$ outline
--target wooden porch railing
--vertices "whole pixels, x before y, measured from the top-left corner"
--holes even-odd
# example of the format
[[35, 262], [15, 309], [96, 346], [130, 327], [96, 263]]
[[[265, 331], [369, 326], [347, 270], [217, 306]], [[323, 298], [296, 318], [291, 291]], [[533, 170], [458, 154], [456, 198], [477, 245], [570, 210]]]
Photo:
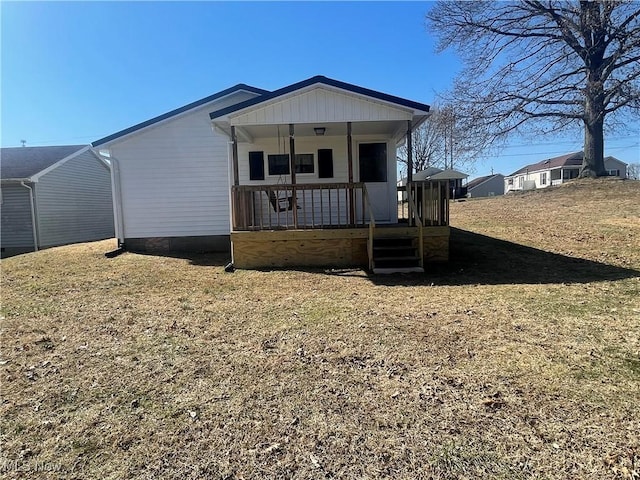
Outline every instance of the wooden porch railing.
[[420, 267], [424, 269], [424, 249], [423, 226], [423, 222], [420, 214], [419, 213], [420, 211], [416, 205], [412, 189], [407, 190], [407, 196], [408, 210], [413, 213], [412, 218], [412, 222], [418, 229], [418, 243], [419, 257]]
[[375, 224], [375, 219], [366, 187], [363, 183], [363, 196], [365, 204], [366, 209], [369, 213], [369, 234], [367, 240], [367, 249], [368, 257], [369, 271], [372, 271], [374, 267], [374, 246]]
[[344, 228], [365, 226], [367, 217], [371, 217], [371, 208], [366, 196], [366, 188], [364, 183], [328, 183], [320, 184], [232, 185], [232, 226], [234, 231], [258, 230], [331, 228]]
[[[417, 181], [411, 182], [406, 186], [398, 186], [398, 218], [401, 223], [403, 221], [412, 226], [416, 226], [419, 219], [423, 226], [444, 226], [449, 225], [449, 204], [450, 192], [448, 180], [432, 180], [430, 181]], [[409, 199], [413, 199], [412, 203]]]

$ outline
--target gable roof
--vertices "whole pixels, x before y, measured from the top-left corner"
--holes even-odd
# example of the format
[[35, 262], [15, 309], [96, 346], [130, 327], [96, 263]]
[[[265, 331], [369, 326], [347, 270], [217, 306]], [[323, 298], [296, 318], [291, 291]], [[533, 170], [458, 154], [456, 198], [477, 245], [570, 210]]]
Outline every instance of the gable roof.
[[215, 119], [267, 101], [271, 100], [316, 84], [322, 84], [358, 94], [368, 96], [372, 98], [418, 110], [429, 112], [430, 106], [428, 105], [362, 87], [333, 79], [324, 76], [318, 75], [282, 88], [255, 98], [244, 101], [232, 106], [215, 111], [210, 114], [210, 119]]
[[440, 180], [461, 179], [466, 179], [469, 175], [459, 171], [452, 169], [447, 169], [430, 176], [430, 179], [435, 180]]
[[502, 177], [504, 175], [498, 174], [493, 174], [491, 175], [483, 176], [476, 178], [472, 180], [467, 183], [467, 188], [470, 190], [474, 188], [491, 179], [498, 177]]
[[439, 168], [435, 167], [427, 167], [427, 168], [421, 171], [417, 172], [413, 175], [413, 180], [417, 181], [421, 181], [425, 180], [434, 175], [442, 172], [443, 170]]
[[567, 166], [581, 166], [584, 152], [580, 151], [548, 159], [535, 163], [527, 165], [514, 172], [509, 176], [517, 175], [522, 173], [538, 171], [539, 170], [555, 168]]
[[[524, 173], [555, 168], [573, 166], [581, 166], [583, 159], [583, 151], [580, 151], [548, 159], [535, 163], [526, 166], [521, 168], [508, 176], [513, 176]], [[615, 161], [626, 166], [627, 164], [611, 156], [606, 156], [604, 160]]]
[[64, 146], [22, 147], [2, 148], [0, 152], [0, 176], [3, 180], [12, 179], [28, 179], [65, 158], [70, 156], [87, 147], [84, 145], [67, 145]]
[[239, 91], [246, 91], [260, 95], [269, 93], [268, 91], [241, 83], [191, 103], [158, 116], [146, 121], [120, 131], [91, 143], [91, 147], [96, 147], [109, 142], [167, 119], [203, 105], [210, 102]]

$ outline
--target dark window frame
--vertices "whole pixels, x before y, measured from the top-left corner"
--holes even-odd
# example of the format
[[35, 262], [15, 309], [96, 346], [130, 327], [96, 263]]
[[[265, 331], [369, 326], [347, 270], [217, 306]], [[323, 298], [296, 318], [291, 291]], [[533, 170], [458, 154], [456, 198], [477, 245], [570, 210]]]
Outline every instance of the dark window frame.
[[[388, 146], [386, 142], [367, 142], [358, 144], [358, 161], [360, 181], [368, 183], [384, 183], [388, 182]], [[385, 155], [380, 155], [381, 152], [374, 152], [374, 147], [382, 147]], [[382, 162], [385, 168], [381, 168], [382, 164], [377, 164], [372, 166], [372, 162]], [[362, 151], [371, 148], [371, 152]]]
[[249, 155], [249, 174], [250, 180], [265, 180], [264, 155], [264, 151], [250, 151], [248, 155]]
[[[313, 153], [296, 153], [294, 165], [296, 174], [315, 174], [315, 159]], [[303, 171], [303, 166], [310, 167], [310, 171]], [[307, 162], [306, 164], [301, 163], [304, 158]], [[311, 163], [308, 163], [309, 158]]]
[[[289, 154], [270, 154], [267, 156], [268, 160], [268, 175], [273, 176], [290, 175], [290, 160]], [[286, 165], [282, 162], [286, 159]], [[278, 162], [277, 164], [274, 162]]]
[[318, 178], [334, 178], [333, 151], [333, 149], [318, 149]]

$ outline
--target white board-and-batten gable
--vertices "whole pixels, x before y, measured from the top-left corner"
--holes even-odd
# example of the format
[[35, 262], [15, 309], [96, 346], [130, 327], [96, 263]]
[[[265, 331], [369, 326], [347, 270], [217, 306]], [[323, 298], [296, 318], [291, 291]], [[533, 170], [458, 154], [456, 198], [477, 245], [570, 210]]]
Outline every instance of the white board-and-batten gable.
[[404, 121], [413, 119], [414, 113], [412, 109], [375, 99], [359, 94], [324, 85], [315, 85], [301, 91], [296, 91], [284, 96], [231, 113], [228, 115], [229, 124], [236, 126], [266, 125], [273, 124], [290, 124], [373, 121]]

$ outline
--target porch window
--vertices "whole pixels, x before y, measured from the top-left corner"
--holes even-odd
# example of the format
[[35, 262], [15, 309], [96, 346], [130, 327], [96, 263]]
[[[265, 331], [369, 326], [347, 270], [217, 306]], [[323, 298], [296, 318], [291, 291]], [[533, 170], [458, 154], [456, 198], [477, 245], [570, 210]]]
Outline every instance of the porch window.
[[607, 174], [610, 176], [614, 176], [619, 177], [620, 175], [620, 170], [618, 169], [610, 169], [612, 170], [607, 170]]
[[359, 145], [359, 169], [361, 182], [387, 182], [387, 147], [386, 143], [367, 143]]
[[314, 173], [314, 154], [296, 154], [295, 159], [295, 172], [298, 174]]
[[260, 151], [255, 151], [253, 152], [249, 152], [249, 160], [250, 176], [250, 180], [265, 180], [264, 167], [264, 152]]
[[332, 149], [318, 149], [318, 174], [319, 178], [333, 178], [333, 156]]
[[553, 169], [555, 170], [551, 170], [551, 180], [561, 180], [561, 169]]
[[565, 169], [563, 172], [563, 179], [565, 180], [577, 178], [579, 173], [579, 169]]
[[286, 175], [290, 173], [289, 162], [289, 154], [269, 154], [268, 157], [268, 171], [269, 175], [277, 176], [278, 175]]

